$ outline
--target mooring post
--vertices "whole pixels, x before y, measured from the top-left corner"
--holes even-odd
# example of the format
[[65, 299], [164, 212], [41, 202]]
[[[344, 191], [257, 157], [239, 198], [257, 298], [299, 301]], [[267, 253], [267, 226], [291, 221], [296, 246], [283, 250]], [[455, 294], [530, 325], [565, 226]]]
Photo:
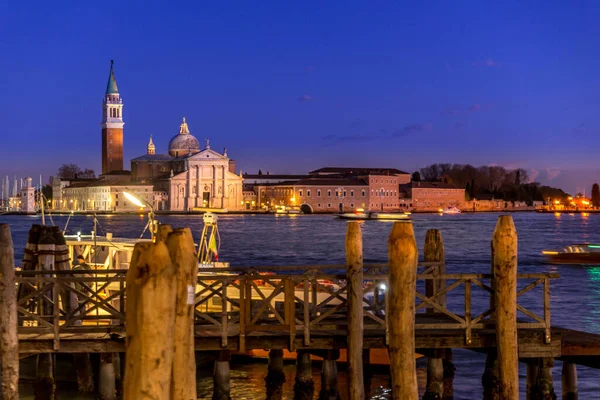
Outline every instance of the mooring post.
[[161, 242], [154, 243], [140, 242], [135, 245], [131, 262], [126, 281], [127, 302], [126, 309], [126, 361], [124, 399], [129, 400], [147, 398], [166, 399], [170, 398], [173, 363], [173, 337], [175, 317], [176, 289], [177, 285], [175, 268], [172, 264], [167, 246]]
[[339, 350], [328, 350], [323, 360], [321, 375], [321, 389], [319, 395], [319, 400], [339, 400], [340, 398], [337, 383], [337, 377], [338, 373], [337, 364], [337, 360], [339, 357]]
[[113, 366], [115, 374], [115, 379], [116, 393], [117, 399], [121, 399], [123, 395], [123, 377], [122, 370], [123, 372], [122, 363], [124, 357], [121, 356], [121, 353], [113, 353]]
[[346, 253], [348, 318], [347, 360], [348, 364], [348, 391], [350, 400], [361, 400], [365, 398], [364, 389], [362, 360], [363, 340], [363, 251], [362, 234], [360, 224], [356, 220], [348, 223], [345, 245]]
[[517, 309], [517, 264], [518, 242], [517, 233], [511, 216], [505, 215], [499, 217], [492, 239], [495, 294], [496, 318], [496, 337], [500, 383], [503, 399], [517, 399], [519, 395], [518, 364]]
[[212, 400], [231, 400], [230, 391], [230, 365], [231, 353], [227, 350], [222, 350], [218, 352], [217, 358], [215, 361], [213, 375], [213, 383], [214, 387]]
[[526, 388], [526, 400], [537, 400], [537, 393], [536, 395], [537, 388], [537, 384], [539, 372], [539, 359], [528, 359], [527, 362]]
[[554, 358], [540, 358], [539, 361], [539, 370], [537, 388], [537, 394], [539, 399], [544, 400], [551, 400], [556, 398], [553, 381], [552, 373], [552, 369], [554, 365]]
[[371, 352], [369, 348], [363, 350], [362, 354], [363, 370], [363, 377], [365, 393], [365, 398], [368, 398], [370, 392], [373, 373], [373, 371], [371, 366], [371, 362], [370, 358]]
[[578, 400], [578, 387], [577, 370], [575, 364], [564, 360], [562, 370], [562, 400]]
[[296, 368], [296, 373], [294, 389], [294, 400], [312, 400], [314, 393], [314, 384], [312, 376], [312, 364], [310, 352], [303, 350], [299, 350], [297, 353]]
[[116, 382], [114, 362], [113, 353], [100, 353], [100, 360], [98, 390], [98, 395], [100, 400], [116, 400]]
[[198, 263], [195, 254], [194, 242], [190, 228], [179, 228], [169, 233], [166, 241], [172, 262], [176, 270], [177, 285], [175, 326], [173, 336], [174, 346], [171, 399], [177, 399], [188, 400], [196, 398], [196, 370], [194, 340], [194, 321], [195, 295]]
[[14, 248], [9, 224], [0, 224], [0, 337], [0, 395], [3, 400], [18, 400], [19, 396], [18, 388], [19, 372], [19, 353], [17, 327], [17, 293], [15, 283]]
[[266, 386], [266, 400], [281, 400], [283, 397], [282, 386], [285, 381], [285, 376], [283, 370], [283, 349], [272, 349], [269, 351], [268, 372], [265, 378]]
[[410, 400], [418, 400], [418, 393], [415, 354], [415, 300], [418, 254], [412, 222], [395, 222], [388, 241], [389, 275], [389, 339], [390, 369], [392, 381], [392, 393], [393, 399]]

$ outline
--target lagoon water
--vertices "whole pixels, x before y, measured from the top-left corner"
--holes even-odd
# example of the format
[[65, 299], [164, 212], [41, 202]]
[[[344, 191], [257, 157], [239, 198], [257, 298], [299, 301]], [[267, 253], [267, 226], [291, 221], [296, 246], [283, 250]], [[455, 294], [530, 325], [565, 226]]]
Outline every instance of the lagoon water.
[[[600, 333], [600, 266], [557, 266], [545, 264], [541, 250], [581, 242], [600, 242], [600, 215], [583, 216], [579, 214], [555, 216], [551, 214], [513, 213], [519, 239], [519, 272], [560, 272], [561, 278], [551, 282], [551, 313], [553, 325]], [[346, 222], [334, 219], [332, 215], [224, 215], [219, 217], [219, 229], [222, 241], [219, 258], [234, 265], [292, 265], [345, 263], [344, 242]], [[455, 215], [413, 214], [413, 222], [419, 248], [422, 249], [426, 230], [436, 228], [442, 231], [446, 252], [448, 273], [490, 273], [490, 240], [499, 214], [481, 213]], [[475, 352], [455, 350], [454, 355], [456, 370], [455, 385], [455, 399], [476, 399], [482, 397], [481, 377], [484, 367], [484, 356]], [[232, 399], [264, 399], [264, 379], [266, 367], [260, 364], [232, 365]], [[367, 220], [363, 225], [364, 251], [365, 262], [385, 262], [387, 258], [387, 238], [391, 229], [391, 223]], [[112, 232], [114, 236], [138, 237], [146, 222], [143, 216], [99, 216], [99, 233]], [[39, 217], [0, 216], [0, 223], [10, 223], [14, 241], [17, 263], [21, 258], [31, 223], [40, 223]], [[600, 371], [578, 366], [580, 399], [598, 398]], [[202, 229], [202, 216], [159, 216], [159, 221], [178, 227], [191, 227], [197, 241]], [[374, 375], [369, 399], [390, 399], [389, 376], [381, 372]], [[208, 368], [198, 372], [198, 399], [210, 399], [212, 395], [212, 371]], [[92, 216], [75, 216], [70, 221], [68, 231], [88, 233], [93, 229]], [[285, 397], [293, 399], [294, 365], [286, 365]], [[73, 392], [72, 385], [59, 385], [58, 398], [89, 399], [94, 397], [82, 397]], [[483, 293], [474, 294], [474, 313], [485, 309], [487, 298]], [[541, 286], [530, 293], [534, 311], [541, 310]], [[560, 377], [561, 363], [556, 361], [553, 375], [556, 392], [560, 398], [561, 381]], [[418, 380], [422, 392], [425, 382], [425, 362], [419, 361]], [[521, 392], [524, 399], [526, 365], [520, 363]], [[22, 398], [31, 398], [32, 385], [22, 384]], [[62, 228], [67, 221], [67, 216], [53, 216], [52, 221]], [[316, 395], [320, 386], [319, 370], [315, 365], [314, 372]], [[449, 298], [449, 304], [460, 308], [459, 293]], [[339, 377], [339, 385], [344, 399], [345, 374], [342, 370]]]

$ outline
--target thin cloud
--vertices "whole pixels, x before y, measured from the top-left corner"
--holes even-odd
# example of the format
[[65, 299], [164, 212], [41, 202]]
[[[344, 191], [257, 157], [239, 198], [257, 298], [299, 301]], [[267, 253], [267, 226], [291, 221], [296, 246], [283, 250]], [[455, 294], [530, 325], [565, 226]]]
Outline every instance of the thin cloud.
[[557, 168], [546, 168], [545, 173], [546, 171], [546, 177], [548, 180], [552, 180], [556, 178], [561, 174], [561, 170]]
[[298, 96], [298, 101], [301, 102], [306, 102], [314, 100], [312, 99], [314, 98], [310, 95], [309, 95], [306, 94], [299, 97]]
[[481, 104], [474, 104], [470, 106], [467, 111], [470, 113], [472, 113], [480, 111], [482, 107]]
[[498, 62], [490, 57], [489, 57], [485, 60], [477, 61], [473, 62], [473, 66], [480, 67], [487, 67], [492, 68], [497, 67], [501, 67], [502, 65]]
[[395, 131], [392, 135], [394, 137], [401, 137], [406, 136], [411, 134], [415, 134], [427, 132], [432, 129], [432, 123], [423, 123], [421, 124], [414, 124], [408, 125], [399, 130]]

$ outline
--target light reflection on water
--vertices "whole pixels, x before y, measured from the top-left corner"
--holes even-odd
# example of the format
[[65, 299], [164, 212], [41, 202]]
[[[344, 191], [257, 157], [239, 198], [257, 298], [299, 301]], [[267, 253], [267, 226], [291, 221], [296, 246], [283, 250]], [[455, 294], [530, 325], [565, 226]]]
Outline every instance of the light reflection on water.
[[[561, 248], [571, 243], [584, 242], [600, 243], [600, 215], [579, 216], [526, 213], [513, 214], [519, 237], [519, 272], [560, 272], [561, 278], [551, 282], [551, 312], [553, 324], [576, 329], [600, 333], [600, 267], [562, 266], [546, 265], [541, 255], [541, 250]], [[219, 215], [219, 227], [223, 242], [219, 257], [236, 265], [329, 264], [345, 262], [344, 239], [346, 223], [329, 215], [312, 216], [296, 215]], [[471, 272], [488, 273], [490, 269], [490, 242], [498, 214], [458, 214], [457, 215], [413, 214], [413, 220], [418, 246], [422, 250], [426, 229], [438, 228], [444, 237], [448, 273]], [[483, 355], [467, 351], [455, 351], [456, 376], [455, 381], [455, 399], [473, 399], [482, 397], [481, 383], [484, 361]], [[264, 398], [264, 386], [265, 364], [235, 366], [233, 373], [232, 398], [237, 399]], [[391, 223], [368, 221], [363, 223], [364, 251], [365, 262], [385, 262], [387, 258], [387, 237], [391, 229]], [[100, 231], [110, 231], [116, 236], [138, 236], [147, 221], [144, 216], [98, 216]], [[11, 223], [17, 259], [21, 258], [28, 231], [32, 223], [40, 223], [37, 217], [11, 216], [0, 216], [0, 223]], [[578, 367], [580, 398], [595, 398], [597, 394], [593, 387], [600, 377], [598, 370]], [[197, 241], [202, 228], [202, 216], [158, 216], [160, 222], [191, 227]], [[384, 374], [375, 375], [371, 399], [389, 399], [389, 377]], [[74, 216], [69, 225], [69, 231], [89, 233], [93, 228], [92, 217]], [[210, 398], [211, 385], [210, 368], [199, 379], [200, 398]], [[531, 307], [535, 312], [540, 310], [541, 287], [527, 294], [533, 302]], [[293, 366], [287, 365], [286, 398], [290, 398], [293, 385]], [[474, 309], [485, 307], [487, 299], [485, 294], [473, 292]], [[556, 362], [554, 373], [556, 391], [560, 394], [560, 362]], [[57, 225], [64, 227], [67, 216], [52, 217]], [[64, 388], [58, 398], [77, 398]], [[521, 389], [524, 390], [525, 367], [520, 365]], [[344, 386], [345, 372], [340, 372], [340, 387]], [[449, 298], [449, 303], [460, 305], [459, 298]], [[318, 370], [315, 370], [315, 386], [319, 385]], [[425, 376], [421, 365], [420, 376]]]

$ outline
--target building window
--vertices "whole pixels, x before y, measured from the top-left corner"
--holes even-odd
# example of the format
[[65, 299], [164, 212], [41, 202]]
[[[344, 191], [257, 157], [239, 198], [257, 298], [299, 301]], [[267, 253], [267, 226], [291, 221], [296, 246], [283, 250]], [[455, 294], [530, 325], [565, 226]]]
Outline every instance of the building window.
[[343, 194], [343, 196], [346, 197], [346, 192], [344, 189]]
[[307, 197], [310, 197], [311, 195], [311, 191], [309, 190], [307, 190]]
[[317, 206], [319, 208], [321, 208], [321, 203], [318, 203]]
[[302, 197], [303, 195], [303, 190], [299, 190], [299, 196]]
[[330, 197], [331, 197], [331, 192], [329, 189], [327, 192], [327, 196]]
[[354, 192], [352, 189], [350, 192], [350, 196], [353, 197], [354, 197]]
[[362, 190], [362, 197], [365, 197], [365, 190]]
[[321, 190], [317, 190], [317, 197], [321, 197]]
[[354, 204], [352, 202], [350, 205], [351, 208], [354, 208]]
[[118, 206], [119, 204], [117, 200], [115, 203], [115, 206]]
[[329, 202], [327, 205], [327, 208], [331, 208], [331, 204]]

